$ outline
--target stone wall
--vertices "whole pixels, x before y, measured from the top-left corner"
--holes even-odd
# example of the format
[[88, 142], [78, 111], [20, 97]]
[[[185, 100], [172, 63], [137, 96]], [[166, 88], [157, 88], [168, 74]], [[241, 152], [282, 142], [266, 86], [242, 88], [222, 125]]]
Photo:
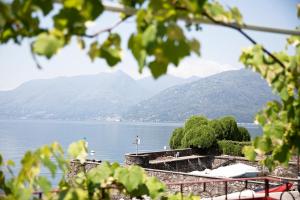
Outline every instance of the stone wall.
[[[239, 181], [227, 182], [226, 186], [224, 182], [213, 182], [221, 179], [214, 178], [210, 178], [197, 176], [186, 173], [161, 170], [151, 169], [145, 169], [148, 176], [154, 176], [156, 177], [167, 185], [169, 191], [174, 193], [182, 191], [183, 193], [188, 194], [192, 193], [196, 195], [200, 195], [202, 197], [210, 197], [224, 195], [227, 189], [227, 193], [238, 192], [242, 193], [247, 189], [255, 189], [264, 187], [264, 182], [260, 181], [254, 182], [249, 181], [246, 183], [243, 181]], [[194, 182], [198, 182], [200, 181], [206, 181], [206, 183], [192, 183]], [[173, 183], [181, 183], [186, 183], [181, 185]]]
[[239, 163], [243, 163], [252, 166], [257, 167], [263, 174], [264, 175], [268, 175], [280, 177], [293, 178], [297, 178], [297, 163], [293, 162], [290, 162], [287, 167], [279, 166], [278, 166], [271, 172], [269, 172], [267, 168], [261, 165], [259, 160], [254, 161], [250, 161], [243, 157], [225, 156], [214, 156], [213, 158], [212, 165], [212, 169], [217, 168], [223, 164], [229, 163], [227, 164]]
[[149, 167], [149, 161], [157, 159], [161, 157], [175, 157], [176, 153], [178, 153], [180, 157], [185, 156], [196, 154], [198, 155], [202, 153], [197, 149], [188, 148], [186, 149], [173, 150], [161, 151], [145, 153], [139, 153], [137, 154], [133, 153], [129, 153], [125, 154], [125, 163], [126, 165], [130, 165], [139, 163], [139, 165], [145, 167]]
[[73, 177], [80, 172], [85, 171], [89, 171], [91, 169], [96, 167], [101, 164], [101, 161], [89, 160], [82, 164], [77, 160], [72, 160], [70, 163], [70, 168], [66, 178], [69, 181], [71, 181]]
[[[200, 171], [206, 169], [213, 169], [235, 163], [242, 163], [253, 166], [257, 167], [264, 175], [272, 175], [282, 177], [297, 178], [297, 163], [291, 161], [288, 166], [284, 167], [280, 166], [275, 168], [273, 172], [269, 173], [267, 169], [261, 165], [260, 166], [259, 160], [252, 162], [243, 157], [229, 156], [205, 155], [201, 154], [200, 150], [194, 149], [183, 149], [181, 150], [163, 151], [157, 152], [153, 152], [137, 154], [125, 154], [125, 164], [130, 165], [135, 164], [145, 168], [173, 171], [180, 172], [188, 172], [197, 170]], [[179, 158], [175, 158], [175, 154], [179, 151]], [[195, 155], [193, 158], [189, 157], [191, 155]], [[169, 157], [172, 159], [165, 159]]]
[[[188, 194], [192, 193], [196, 195], [200, 195], [202, 197], [210, 197], [224, 195], [227, 187], [227, 193], [237, 192], [241, 192], [241, 195], [246, 189], [255, 189], [264, 187], [264, 181], [247, 181], [247, 185], [245, 181], [238, 181], [228, 182], [226, 187], [225, 182], [213, 182], [221, 179], [208, 177], [192, 175], [184, 172], [180, 172], [163, 170], [144, 168], [148, 176], [155, 176], [167, 185], [169, 191], [173, 193], [182, 191], [183, 193]], [[211, 167], [213, 168], [222, 165], [236, 162], [240, 162], [254, 166], [257, 166], [257, 162], [250, 162], [243, 158], [238, 157], [218, 156], [210, 157]], [[70, 164], [70, 171], [67, 177], [69, 181], [79, 172], [83, 170], [87, 171], [102, 163], [101, 162], [89, 161], [81, 165], [79, 161], [72, 161]], [[205, 183], [199, 183], [200, 181], [208, 181]], [[175, 184], [181, 182], [186, 184]], [[190, 183], [192, 182], [198, 182], [198, 183]]]
[[172, 171], [181, 172], [189, 172], [198, 170], [199, 171], [209, 168], [210, 170], [212, 167], [212, 161], [213, 157], [207, 156], [201, 156], [194, 158], [182, 159], [178, 159], [166, 161], [156, 162], [152, 163], [152, 162], [149, 163], [148, 168], [155, 169]]

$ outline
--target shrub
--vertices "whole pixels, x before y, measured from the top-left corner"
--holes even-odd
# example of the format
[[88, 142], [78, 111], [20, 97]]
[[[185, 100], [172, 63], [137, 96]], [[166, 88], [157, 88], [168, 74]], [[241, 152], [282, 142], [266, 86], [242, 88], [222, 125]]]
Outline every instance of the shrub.
[[250, 134], [246, 128], [242, 127], [238, 127], [239, 133], [240, 139], [239, 137], [240, 140], [238, 141], [250, 141], [251, 139], [251, 138]]
[[192, 128], [201, 126], [206, 125], [210, 122], [209, 121], [205, 116], [191, 116], [185, 123], [184, 127], [185, 131], [187, 131]]
[[214, 133], [214, 129], [207, 125], [201, 125], [203, 126], [194, 127], [186, 131], [182, 140], [182, 147], [188, 148], [189, 147], [193, 147], [204, 148], [206, 149], [212, 147], [216, 142], [215, 134]]
[[239, 142], [227, 140], [222, 140], [217, 142], [218, 146], [219, 149], [222, 154], [236, 156], [244, 156], [243, 153], [243, 147], [246, 146], [251, 145], [251, 142]]
[[184, 129], [182, 128], [175, 128], [173, 132], [169, 142], [169, 145], [171, 149], [177, 149], [181, 147], [181, 141], [184, 135]]

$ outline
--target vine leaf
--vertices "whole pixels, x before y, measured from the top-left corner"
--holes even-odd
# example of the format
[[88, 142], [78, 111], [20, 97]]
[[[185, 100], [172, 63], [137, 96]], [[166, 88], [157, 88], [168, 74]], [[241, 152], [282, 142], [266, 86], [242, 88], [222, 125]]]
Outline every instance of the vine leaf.
[[39, 35], [36, 40], [33, 44], [33, 51], [39, 55], [43, 55], [47, 57], [49, 59], [55, 54], [57, 53], [59, 49], [63, 47], [64, 43], [64, 41], [63, 40], [58, 38], [53, 35], [47, 33], [43, 33]]

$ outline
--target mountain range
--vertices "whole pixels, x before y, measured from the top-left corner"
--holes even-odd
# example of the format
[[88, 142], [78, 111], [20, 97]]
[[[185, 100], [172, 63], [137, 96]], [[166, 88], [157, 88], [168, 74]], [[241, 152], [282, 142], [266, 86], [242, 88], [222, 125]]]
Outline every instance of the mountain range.
[[95, 75], [89, 75], [70, 77], [61, 77], [52, 79], [34, 80], [25, 83], [13, 90], [7, 91], [0, 91], [0, 119], [52, 119], [75, 120], [119, 120], [142, 121], [152, 121], [159, 122], [170, 121], [179, 122], [183, 121], [191, 115], [198, 114], [203, 114], [211, 118], [218, 117], [224, 115], [233, 115], [241, 122], [251, 122], [255, 113], [269, 100], [278, 98], [272, 94], [272, 93], [266, 82], [259, 77], [259, 75], [247, 70], [238, 70], [234, 71], [228, 71], [205, 78], [193, 77], [185, 79], [169, 75], [164, 76], [156, 81], [149, 77], [144, 79], [136, 80], [121, 71], [113, 73], [102, 73]]
[[271, 89], [263, 79], [257, 74], [251, 71], [242, 69], [243, 70], [228, 71], [204, 78], [190, 83], [174, 86], [162, 91], [158, 94], [131, 107], [129, 109], [124, 115], [125, 118], [130, 120], [147, 121], [183, 121], [193, 115], [204, 115], [210, 118], [217, 118], [226, 115], [234, 116], [240, 122], [252, 122], [256, 113], [265, 105], [267, 101], [275, 99], [278, 100], [278, 97], [273, 94]]

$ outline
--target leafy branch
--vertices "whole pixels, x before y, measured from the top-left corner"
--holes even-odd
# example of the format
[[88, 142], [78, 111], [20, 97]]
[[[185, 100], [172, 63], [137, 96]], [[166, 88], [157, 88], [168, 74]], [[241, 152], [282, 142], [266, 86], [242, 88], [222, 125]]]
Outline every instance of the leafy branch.
[[106, 32], [110, 34], [112, 31], [112, 30], [116, 28], [124, 22], [131, 17], [133, 16], [131, 14], [130, 16], [128, 15], [126, 16], [120, 20], [115, 23], [115, 24], [110, 27], [103, 29], [100, 30], [93, 34], [89, 35], [90, 34], [85, 34], [84, 37], [91, 38], [97, 37], [98, 36], [103, 33], [107, 33]]
[[[237, 31], [241, 34], [253, 44], [256, 45], [258, 44], [251, 36], [244, 31], [243, 31], [241, 27], [237, 25], [225, 23], [221, 21], [216, 20], [205, 11], [203, 11], [202, 14], [210, 20], [216, 24], [223, 25], [221, 26], [227, 27], [233, 29]], [[262, 46], [262, 50], [283, 68], [285, 68], [285, 65], [274, 55], [268, 50]]]

